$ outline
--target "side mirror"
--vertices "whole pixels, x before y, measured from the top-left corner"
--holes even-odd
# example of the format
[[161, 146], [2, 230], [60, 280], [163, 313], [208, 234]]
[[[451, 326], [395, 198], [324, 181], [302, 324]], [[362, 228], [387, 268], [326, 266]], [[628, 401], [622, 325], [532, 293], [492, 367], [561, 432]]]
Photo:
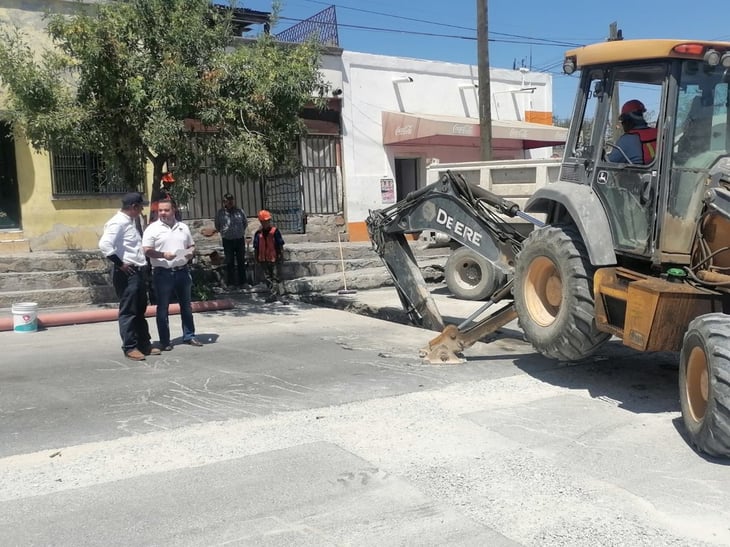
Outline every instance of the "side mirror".
[[600, 98], [603, 96], [604, 92], [604, 86], [602, 80], [597, 80], [599, 81], [596, 81], [594, 86], [593, 95], [595, 98]]

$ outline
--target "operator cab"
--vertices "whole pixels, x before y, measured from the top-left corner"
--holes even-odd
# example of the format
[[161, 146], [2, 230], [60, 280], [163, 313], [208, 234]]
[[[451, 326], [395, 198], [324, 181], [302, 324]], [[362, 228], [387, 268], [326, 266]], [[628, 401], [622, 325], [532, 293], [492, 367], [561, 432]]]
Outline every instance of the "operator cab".
[[[689, 264], [697, 224], [708, 182], [718, 170], [726, 171], [730, 161], [730, 122], [728, 110], [730, 95], [730, 44], [689, 43], [664, 40], [638, 40], [621, 43], [598, 44], [570, 52], [566, 56], [567, 72], [580, 66], [582, 71], [564, 163], [561, 170], [561, 180], [590, 185], [602, 204], [610, 227], [617, 259], [622, 263], [622, 257], [652, 265], [664, 263]], [[618, 142], [622, 134], [622, 108], [637, 101], [645, 107], [644, 118], [650, 128], [656, 128], [655, 141], [651, 146], [654, 157], [645, 154], [646, 161], [633, 161], [619, 149]]]

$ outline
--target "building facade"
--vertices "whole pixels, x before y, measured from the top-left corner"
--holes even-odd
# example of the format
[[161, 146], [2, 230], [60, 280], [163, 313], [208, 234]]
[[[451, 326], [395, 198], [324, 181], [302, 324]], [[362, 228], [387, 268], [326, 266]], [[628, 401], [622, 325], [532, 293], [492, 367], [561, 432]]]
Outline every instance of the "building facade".
[[[270, 208], [286, 231], [305, 234], [305, 239], [335, 241], [339, 232], [345, 232], [351, 241], [367, 241], [365, 222], [369, 210], [385, 207], [426, 184], [426, 167], [432, 164], [479, 160], [479, 135], [477, 73], [476, 66], [351, 52], [330, 46], [322, 59], [321, 71], [331, 87], [326, 111], [301, 113], [310, 133], [297, 144], [302, 172], [274, 174], [257, 181], [242, 181], [232, 177], [204, 175], [194, 182], [196, 193], [186, 211], [186, 220], [211, 218], [223, 194], [231, 191], [252, 217], [258, 207]], [[37, 151], [3, 119], [3, 98], [0, 94], [0, 252], [95, 249], [104, 223], [119, 206], [119, 193], [99, 192], [93, 156], [81, 154]], [[566, 130], [545, 125], [551, 123], [552, 87], [551, 75], [520, 70], [491, 69], [490, 76], [492, 102], [494, 159], [525, 159], [550, 157], [552, 145], [565, 141]], [[70, 9], [68, 1], [10, 0], [0, 7], [0, 21], [25, 29], [35, 45], [48, 44], [43, 17], [46, 10], [62, 11]], [[147, 186], [138, 190], [151, 195], [151, 169]], [[71, 187], [63, 182], [71, 176]]]
[[[386, 207], [426, 184], [426, 169], [430, 164], [476, 161], [480, 159], [477, 67], [470, 65], [343, 51], [342, 55], [343, 89], [342, 124], [343, 176], [345, 183], [345, 207], [350, 240], [367, 240], [365, 223], [369, 210]], [[552, 79], [549, 74], [491, 68], [490, 74], [493, 144], [493, 160], [550, 158], [552, 146], [566, 141], [567, 130], [550, 126], [552, 122]]]

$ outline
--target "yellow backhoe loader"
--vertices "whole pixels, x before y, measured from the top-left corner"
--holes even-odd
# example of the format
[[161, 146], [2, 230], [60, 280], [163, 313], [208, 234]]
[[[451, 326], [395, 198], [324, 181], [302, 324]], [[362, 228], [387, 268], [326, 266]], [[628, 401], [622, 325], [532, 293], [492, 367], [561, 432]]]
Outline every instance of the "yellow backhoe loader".
[[[682, 415], [691, 443], [704, 454], [730, 457], [730, 164], [730, 43], [680, 40], [624, 40], [590, 45], [566, 52], [563, 69], [581, 75], [559, 180], [538, 189], [521, 211], [519, 207], [451, 173], [392, 206], [369, 213], [368, 225], [372, 243], [391, 273], [403, 305], [415, 324], [441, 332], [422, 352], [430, 362], [458, 362], [462, 350], [517, 317], [527, 340], [544, 356], [565, 361], [584, 360], [613, 335], [638, 351], [679, 351], [679, 387]], [[445, 326], [405, 240], [405, 234], [426, 230], [441, 231], [489, 261], [497, 281], [489, 301], [463, 324]], [[535, 229], [526, 237], [514, 231], [503, 217], [516, 215], [535, 223]], [[477, 321], [487, 307], [496, 303], [497, 311]], [[531, 216], [541, 213], [544, 223]]]

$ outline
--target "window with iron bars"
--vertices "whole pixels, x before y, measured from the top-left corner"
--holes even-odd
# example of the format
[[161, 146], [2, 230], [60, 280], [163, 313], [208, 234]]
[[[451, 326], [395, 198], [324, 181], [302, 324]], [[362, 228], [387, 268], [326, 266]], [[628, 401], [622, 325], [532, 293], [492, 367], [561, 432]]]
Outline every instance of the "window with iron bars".
[[51, 151], [51, 175], [53, 192], [54, 196], [88, 195], [114, 193], [124, 193], [130, 190], [128, 182], [122, 179], [113, 169], [108, 167], [99, 154], [58, 146]]

